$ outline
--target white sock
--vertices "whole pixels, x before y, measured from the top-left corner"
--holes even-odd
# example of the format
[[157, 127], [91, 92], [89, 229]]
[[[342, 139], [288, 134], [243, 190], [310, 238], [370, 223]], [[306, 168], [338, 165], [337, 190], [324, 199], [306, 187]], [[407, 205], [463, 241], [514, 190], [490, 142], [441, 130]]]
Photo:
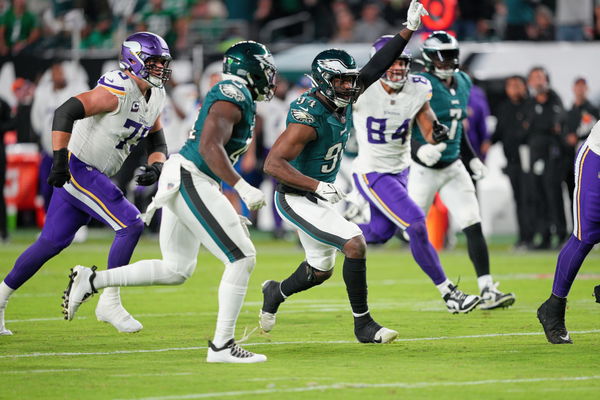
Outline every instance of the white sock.
[[213, 343], [216, 347], [221, 347], [228, 341], [234, 337], [236, 323], [247, 289], [249, 278], [255, 264], [255, 257], [247, 257], [233, 263], [225, 265], [225, 270], [222, 277], [218, 292], [218, 299], [219, 307], [215, 333]]
[[100, 301], [107, 302], [111, 304], [121, 304], [120, 293], [120, 288], [118, 287], [106, 287], [103, 291], [100, 297]]
[[6, 307], [9, 298], [15, 290], [6, 285], [4, 281], [3, 280], [0, 284], [0, 329], [1, 331], [4, 327], [4, 311]]
[[114, 286], [114, 287], [131, 286], [172, 285], [182, 284], [187, 278], [184, 274], [177, 273], [173, 268], [169, 268], [168, 263], [162, 260], [143, 260], [132, 264], [103, 271], [97, 271], [94, 281], [94, 285], [96, 289]]
[[480, 292], [485, 288], [488, 287], [493, 286], [493, 279], [490, 273], [479, 277], [477, 279]]
[[448, 279], [445, 280], [445, 281], [440, 284], [436, 285], [442, 296], [443, 297], [447, 294], [451, 292], [450, 285], [454, 286], [454, 284]]

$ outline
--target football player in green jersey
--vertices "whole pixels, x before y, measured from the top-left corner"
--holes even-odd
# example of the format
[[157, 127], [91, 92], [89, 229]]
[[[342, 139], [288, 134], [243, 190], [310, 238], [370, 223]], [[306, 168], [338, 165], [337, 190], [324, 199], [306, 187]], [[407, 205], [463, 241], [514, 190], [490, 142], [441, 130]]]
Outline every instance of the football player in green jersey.
[[279, 182], [275, 196], [275, 203], [282, 218], [296, 227], [306, 258], [288, 278], [280, 282], [270, 280], [263, 283], [263, 305], [258, 318], [263, 331], [270, 331], [274, 326], [279, 305], [291, 295], [321, 284], [332, 275], [337, 250], [344, 252], [343, 275], [354, 318], [354, 333], [358, 340], [365, 343], [389, 343], [397, 337], [398, 332], [381, 326], [370, 316], [367, 299], [366, 264], [366, 244], [360, 228], [355, 224], [346, 220], [329, 205], [340, 201], [345, 195], [335, 182], [341, 159], [352, 124], [352, 104], [361, 93], [373, 83], [377, 81], [402, 52], [413, 32], [419, 28], [422, 16], [428, 14], [418, 1], [412, 0], [408, 11], [406, 28], [394, 37], [359, 71], [352, 56], [343, 50], [335, 49], [326, 50], [318, 54], [313, 61], [311, 75], [314, 87], [291, 104], [286, 129], [274, 144], [265, 162], [265, 172], [275, 177]]
[[498, 283], [494, 283], [490, 272], [488, 248], [482, 232], [479, 207], [473, 183], [462, 160], [468, 163], [474, 180], [482, 179], [487, 171], [485, 166], [472, 150], [462, 124], [467, 117], [467, 106], [472, 83], [467, 74], [458, 70], [459, 46], [455, 38], [443, 31], [435, 31], [423, 43], [422, 54], [425, 64], [425, 72], [420, 73], [431, 82], [432, 90], [431, 107], [441, 123], [449, 127], [448, 139], [440, 143], [428, 142], [419, 129], [418, 125], [414, 125], [412, 137], [412, 157], [414, 162], [411, 168], [408, 186], [409, 195], [427, 214], [437, 191], [466, 236], [469, 256], [476, 270], [481, 298], [480, 309], [491, 309], [510, 306], [515, 302], [514, 293], [502, 293], [497, 288]]
[[244, 222], [227, 199], [220, 191], [220, 181], [225, 182], [236, 189], [250, 210], [256, 210], [265, 204], [264, 194], [241, 178], [232, 166], [247, 149], [252, 139], [255, 116], [255, 101], [270, 100], [274, 93], [276, 68], [270, 51], [262, 44], [250, 41], [236, 43], [226, 51], [223, 62], [223, 79], [209, 91], [189, 138], [179, 154], [171, 155], [163, 167], [157, 194], [146, 212], [146, 222], [158, 207], [163, 209], [160, 233], [161, 260], [144, 260], [109, 271], [119, 270], [118, 273], [97, 272], [93, 269], [77, 266], [65, 295], [68, 300], [67, 318], [71, 319], [81, 303], [100, 288], [118, 286], [172, 285], [181, 284], [194, 273], [200, 244], [205, 247], [226, 265], [218, 291], [219, 308], [214, 339], [209, 342], [207, 362], [252, 363], [266, 361], [266, 356], [244, 350], [234, 340], [235, 324], [246, 293], [249, 278], [256, 261], [256, 253]]

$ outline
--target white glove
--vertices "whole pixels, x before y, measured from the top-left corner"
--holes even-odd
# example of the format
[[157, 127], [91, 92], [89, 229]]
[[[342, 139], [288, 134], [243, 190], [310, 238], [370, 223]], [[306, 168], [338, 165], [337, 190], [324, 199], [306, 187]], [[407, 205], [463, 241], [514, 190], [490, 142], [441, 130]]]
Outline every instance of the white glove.
[[407, 20], [404, 24], [409, 30], [416, 31], [420, 28], [421, 24], [421, 17], [429, 15], [429, 14], [422, 4], [417, 0], [412, 0], [409, 7], [407, 14]]
[[438, 162], [442, 156], [442, 152], [446, 149], [447, 144], [442, 142], [438, 144], [434, 145], [428, 143], [420, 147], [417, 151], [417, 157], [427, 166], [432, 166]]
[[482, 162], [478, 157], [475, 157], [469, 161], [469, 166], [472, 172], [472, 178], [476, 181], [483, 179], [487, 174], [488, 170], [488, 168]]
[[338, 202], [346, 197], [346, 193], [341, 189], [334, 184], [320, 181], [318, 186], [315, 192], [318, 196], [333, 204]]
[[234, 189], [238, 192], [240, 196], [246, 205], [250, 210], [257, 210], [262, 207], [266, 204], [265, 200], [265, 196], [263, 192], [249, 184], [243, 178], [239, 178], [241, 179], [234, 185]]

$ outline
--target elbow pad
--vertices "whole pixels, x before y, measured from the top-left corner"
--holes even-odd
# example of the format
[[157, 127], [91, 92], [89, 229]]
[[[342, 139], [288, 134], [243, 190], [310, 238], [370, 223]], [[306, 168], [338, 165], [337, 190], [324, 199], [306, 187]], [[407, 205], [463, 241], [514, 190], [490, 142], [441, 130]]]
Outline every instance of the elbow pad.
[[74, 97], [72, 97], [55, 110], [52, 126], [52, 131], [61, 131], [71, 133], [73, 128], [74, 122], [77, 120], [85, 118], [85, 110], [83, 105], [80, 100]]
[[149, 155], [155, 152], [159, 152], [167, 156], [167, 147], [163, 129], [162, 128], [157, 131], [152, 132], [146, 137], [148, 155]]

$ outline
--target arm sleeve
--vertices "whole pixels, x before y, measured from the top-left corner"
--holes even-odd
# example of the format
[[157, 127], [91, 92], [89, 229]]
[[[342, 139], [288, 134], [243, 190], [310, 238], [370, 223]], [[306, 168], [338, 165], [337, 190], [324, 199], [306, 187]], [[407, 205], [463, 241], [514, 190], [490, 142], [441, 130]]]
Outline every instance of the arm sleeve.
[[400, 55], [406, 46], [408, 42], [397, 33], [381, 50], [377, 51], [371, 59], [363, 68], [360, 72], [358, 78], [358, 82], [361, 89], [361, 93], [381, 77], [384, 73]]
[[463, 131], [461, 137], [460, 150], [460, 154], [461, 154], [463, 159], [468, 161], [472, 159], [478, 157], [473, 149], [468, 137], [467, 132]]
[[72, 97], [55, 110], [52, 126], [52, 131], [61, 131], [71, 133], [75, 120], [77, 120], [85, 118], [85, 110], [83, 105], [80, 100], [74, 97]]

